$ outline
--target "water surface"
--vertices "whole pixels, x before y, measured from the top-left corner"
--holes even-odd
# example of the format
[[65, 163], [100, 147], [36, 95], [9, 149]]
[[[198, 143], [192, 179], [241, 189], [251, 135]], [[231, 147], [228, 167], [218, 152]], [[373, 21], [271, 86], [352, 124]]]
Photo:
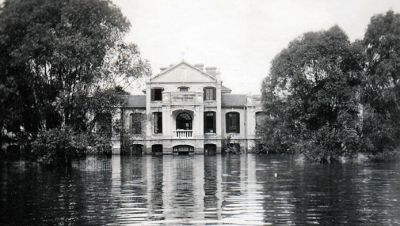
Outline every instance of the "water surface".
[[106, 225], [155, 224], [181, 225], [200, 224], [204, 225], [235, 224], [241, 225], [288, 224], [310, 224], [333, 225], [343, 224], [358, 225], [387, 225], [400, 224], [400, 164], [395, 162], [387, 163], [374, 163], [325, 165], [305, 163], [286, 156], [260, 156], [252, 155], [230, 156], [163, 156], [123, 157], [115, 156], [110, 159], [91, 157], [84, 161], [76, 162], [70, 172], [46, 169], [21, 162], [0, 162], [0, 225]]

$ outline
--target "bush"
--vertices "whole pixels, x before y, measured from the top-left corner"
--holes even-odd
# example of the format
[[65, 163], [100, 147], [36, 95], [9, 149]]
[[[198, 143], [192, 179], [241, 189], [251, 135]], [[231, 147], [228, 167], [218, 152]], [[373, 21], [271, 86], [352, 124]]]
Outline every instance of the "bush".
[[68, 127], [63, 129], [58, 128], [41, 131], [31, 145], [30, 157], [46, 164], [54, 165], [69, 166], [73, 160], [84, 157], [88, 154], [95, 154], [106, 155], [111, 153], [110, 139], [99, 134], [91, 134], [83, 132], [77, 132]]
[[80, 157], [80, 156], [84, 156], [86, 150], [88, 146], [88, 136], [85, 134], [81, 134], [75, 133], [72, 129], [68, 128], [62, 129], [56, 128], [39, 132], [37, 137], [32, 143], [31, 156], [41, 162], [48, 164], [66, 165], [70, 165], [71, 161]]

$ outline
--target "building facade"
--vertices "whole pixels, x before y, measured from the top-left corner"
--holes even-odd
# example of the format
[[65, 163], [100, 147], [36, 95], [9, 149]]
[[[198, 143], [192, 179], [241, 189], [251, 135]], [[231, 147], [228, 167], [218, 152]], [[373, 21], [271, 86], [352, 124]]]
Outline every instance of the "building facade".
[[112, 149], [114, 154], [119, 154], [122, 149], [148, 154], [157, 153], [167, 154], [188, 153], [200, 154], [207, 153], [220, 153], [224, 145], [244, 152], [254, 148], [256, 141], [256, 125], [258, 116], [262, 114], [262, 109], [259, 96], [252, 96], [232, 94], [230, 89], [224, 86], [215, 67], [205, 67], [200, 64], [194, 66], [184, 62], [166, 68], [162, 68], [160, 73], [149, 78], [146, 82], [146, 88], [143, 95], [135, 95], [127, 96], [126, 103], [118, 109], [112, 117], [113, 123], [119, 123], [122, 129], [113, 132], [112, 139]]

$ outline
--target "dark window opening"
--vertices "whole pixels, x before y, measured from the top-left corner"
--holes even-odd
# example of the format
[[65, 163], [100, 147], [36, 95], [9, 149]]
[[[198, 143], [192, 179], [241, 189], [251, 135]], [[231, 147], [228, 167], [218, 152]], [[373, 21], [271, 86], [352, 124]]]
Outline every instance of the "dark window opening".
[[216, 100], [216, 89], [213, 87], [208, 87], [204, 88], [204, 100]]
[[217, 148], [215, 144], [205, 144], [204, 146], [204, 150], [205, 154], [210, 155], [214, 155], [216, 154], [216, 150]]
[[188, 92], [189, 91], [189, 87], [179, 87], [179, 91], [182, 92]]
[[142, 155], [144, 150], [144, 146], [140, 144], [133, 144], [129, 146], [128, 150], [127, 150], [121, 154], [128, 155]]
[[240, 133], [240, 114], [236, 112], [230, 112], [226, 114], [226, 132], [229, 133]]
[[161, 101], [162, 99], [162, 93], [163, 89], [161, 88], [154, 88], [152, 89], [151, 90], [151, 100], [154, 101]]
[[134, 113], [132, 114], [131, 115], [131, 133], [134, 134], [141, 134], [142, 132], [142, 128], [143, 114], [141, 113]]
[[96, 115], [96, 132], [103, 135], [107, 137], [111, 137], [112, 131], [112, 117], [110, 113], [100, 113]]
[[163, 150], [163, 145], [159, 144], [154, 144], [156, 145], [152, 145], [152, 154], [162, 154]]
[[154, 128], [154, 132], [155, 134], [159, 134], [162, 133], [162, 112], [154, 112], [153, 114], [154, 122], [153, 126]]
[[179, 146], [174, 146], [173, 149], [173, 153], [175, 154], [182, 155], [186, 155], [190, 154], [194, 152], [194, 148], [193, 146], [185, 145], [177, 145]]
[[216, 133], [216, 113], [214, 112], [205, 112], [204, 115], [204, 132], [207, 133]]
[[183, 113], [179, 113], [176, 118], [176, 129], [179, 130], [192, 130], [192, 118], [190, 114], [186, 112], [181, 112]]

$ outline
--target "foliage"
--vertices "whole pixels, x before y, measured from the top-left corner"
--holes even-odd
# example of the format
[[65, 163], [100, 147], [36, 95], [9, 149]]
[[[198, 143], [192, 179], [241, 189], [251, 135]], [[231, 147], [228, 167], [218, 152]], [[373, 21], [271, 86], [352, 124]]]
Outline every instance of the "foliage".
[[222, 140], [222, 149], [223, 153], [228, 154], [239, 154], [241, 153], [240, 146], [238, 144], [232, 143], [232, 138], [229, 134], [229, 136]]
[[117, 87], [121, 84], [127, 84], [139, 77], [149, 73], [149, 66], [147, 62], [141, 59], [137, 46], [123, 41], [123, 36], [130, 29], [130, 24], [118, 8], [109, 0], [32, 0], [28, 1], [10, 0], [5, 0], [0, 8], [0, 75], [0, 106], [0, 132], [2, 144], [6, 137], [13, 137], [15, 142], [32, 142], [47, 132], [59, 134], [53, 131], [67, 131], [71, 130], [75, 133], [83, 133], [90, 134], [93, 129], [96, 114], [107, 111], [112, 112], [116, 106], [121, 103], [121, 91], [126, 87]]
[[85, 135], [76, 133], [70, 128], [61, 129], [55, 128], [56, 129], [51, 129], [41, 132], [39, 132], [37, 137], [32, 144], [32, 152], [33, 156], [37, 158], [41, 161], [51, 164], [57, 163], [62, 164], [68, 165], [68, 161], [83, 155], [85, 149], [88, 144], [88, 139]]
[[[108, 144], [107, 140], [97, 134], [91, 134], [79, 132], [79, 133], [68, 127], [60, 129], [56, 128], [39, 132], [36, 139], [32, 142], [31, 149], [31, 156], [38, 160], [47, 164], [56, 164], [64, 166], [69, 165], [71, 160], [86, 156], [89, 153], [87, 149], [90, 145], [92, 153], [102, 152], [107, 149]], [[94, 144], [96, 146], [91, 146], [90, 144]]]
[[333, 161], [340, 155], [352, 155], [357, 151], [360, 144], [360, 126], [358, 122], [358, 101], [362, 67], [360, 60], [361, 56], [358, 45], [352, 45], [343, 31], [339, 27], [335, 26], [326, 31], [305, 33], [304, 35], [293, 41], [273, 60], [270, 75], [264, 80], [262, 90], [264, 107], [269, 116], [261, 130], [267, 151], [290, 152], [300, 152], [311, 158], [320, 161]]
[[362, 152], [372, 159], [381, 159], [385, 156], [395, 156], [400, 147], [400, 14], [389, 11], [385, 14], [377, 15], [372, 18], [363, 40], [350, 43], [344, 33], [336, 26], [327, 31], [321, 32], [310, 32], [291, 42], [273, 61], [270, 76], [264, 80], [262, 89], [264, 106], [269, 116], [262, 127], [258, 130], [267, 151], [288, 152], [300, 152], [309, 158], [318, 161], [333, 161], [342, 156], [352, 156], [356, 153]]
[[392, 11], [388, 11], [386, 14], [373, 16], [364, 37], [363, 44], [365, 49], [366, 61], [365, 77], [363, 82], [362, 103], [365, 107], [364, 111], [363, 130], [363, 134], [365, 142], [365, 148], [368, 153], [378, 154], [384, 152], [389, 152], [394, 150], [400, 146], [400, 48], [400, 14], [396, 14]]

